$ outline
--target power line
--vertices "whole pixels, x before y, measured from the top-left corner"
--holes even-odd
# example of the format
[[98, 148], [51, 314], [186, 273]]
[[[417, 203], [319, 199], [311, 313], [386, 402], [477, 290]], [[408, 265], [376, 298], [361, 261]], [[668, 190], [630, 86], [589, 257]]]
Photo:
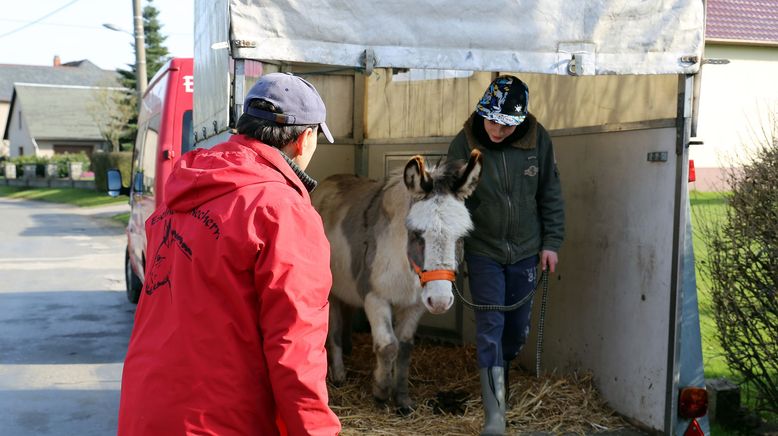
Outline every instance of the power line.
[[3, 34], [0, 34], [0, 38], [5, 37], [22, 30], [35, 24], [47, 18], [81, 0], [73, 0], [68, 3], [50, 12], [39, 18], [17, 28]]
[[[46, 26], [64, 27], [71, 28], [89, 29], [96, 30], [102, 30], [105, 28], [102, 26], [82, 25], [76, 24], [71, 24], [51, 22], [41, 23], [41, 25]], [[164, 32], [164, 36], [192, 36], [192, 32]], [[24, 20], [8, 19], [0, 18], [0, 22], [28, 23], [28, 21]]]
[[[82, 25], [74, 24], [58, 23], [49, 22], [45, 23], [39, 23], [43, 26], [67, 27], [72, 28], [92, 29], [101, 30], [103, 26], [98, 26]], [[30, 23], [26, 20], [6, 19], [0, 18], [0, 22], [25, 23]]]

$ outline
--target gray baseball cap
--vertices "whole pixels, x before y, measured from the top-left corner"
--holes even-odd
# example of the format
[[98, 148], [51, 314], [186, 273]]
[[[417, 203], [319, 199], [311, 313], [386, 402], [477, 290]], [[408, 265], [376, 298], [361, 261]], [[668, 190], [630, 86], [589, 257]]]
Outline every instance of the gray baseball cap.
[[[328, 141], [334, 144], [334, 140], [326, 124], [326, 108], [319, 94], [311, 83], [297, 76], [287, 73], [271, 73], [263, 76], [252, 86], [244, 100], [244, 110], [248, 115], [276, 122], [285, 125], [317, 125]], [[250, 107], [250, 102], [257, 99], [268, 101], [279, 109], [281, 113], [274, 113]]]

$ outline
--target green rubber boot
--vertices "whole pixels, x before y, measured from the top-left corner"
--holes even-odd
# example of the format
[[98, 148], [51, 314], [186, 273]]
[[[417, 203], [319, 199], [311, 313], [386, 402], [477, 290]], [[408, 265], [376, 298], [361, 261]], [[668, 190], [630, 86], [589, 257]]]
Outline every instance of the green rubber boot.
[[505, 400], [505, 392], [504, 367], [492, 367], [490, 368], [480, 368], [480, 375], [483, 405], [484, 405], [484, 427], [480, 434], [482, 436], [491, 436], [504, 435], [506, 426], [505, 419], [505, 413], [506, 409]]

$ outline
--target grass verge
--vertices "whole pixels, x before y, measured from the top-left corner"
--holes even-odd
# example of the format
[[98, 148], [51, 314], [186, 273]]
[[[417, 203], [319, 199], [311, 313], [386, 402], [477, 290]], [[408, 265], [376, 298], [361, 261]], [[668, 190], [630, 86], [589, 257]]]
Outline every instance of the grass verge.
[[120, 223], [124, 225], [127, 225], [129, 220], [130, 212], [125, 212], [127, 213], [123, 213], [112, 216], [111, 219]]
[[716, 327], [711, 298], [709, 282], [701, 266], [708, 260], [708, 248], [702, 235], [700, 229], [713, 222], [718, 222], [725, 217], [727, 193], [691, 191], [689, 195], [691, 206], [691, 213], [696, 277], [698, 292], [703, 355], [706, 378], [732, 378], [733, 374], [726, 361], [723, 350], [716, 335]]
[[113, 198], [104, 193], [86, 189], [60, 188], [20, 188], [16, 187], [0, 186], [0, 196], [10, 198], [43, 201], [57, 203], [71, 204], [80, 207], [92, 207], [115, 204], [126, 203], [128, 198], [122, 197]]

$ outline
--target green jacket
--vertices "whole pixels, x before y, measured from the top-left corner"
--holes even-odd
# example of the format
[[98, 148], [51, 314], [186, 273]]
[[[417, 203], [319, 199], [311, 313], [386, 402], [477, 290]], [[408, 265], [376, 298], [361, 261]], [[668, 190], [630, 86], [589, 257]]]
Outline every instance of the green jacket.
[[525, 135], [511, 143], [505, 143], [501, 148], [488, 148], [480, 144], [473, 133], [472, 125], [477, 114], [473, 114], [451, 143], [448, 152], [448, 159], [467, 159], [473, 147], [479, 149], [483, 156], [483, 168], [480, 181], [474, 193], [465, 202], [472, 215], [474, 228], [465, 241], [465, 249], [467, 253], [486, 256], [502, 264], [511, 264], [539, 253], [541, 249], [558, 252], [564, 238], [564, 213], [560, 182], [551, 140], [547, 132], [534, 116], [529, 114], [524, 122], [530, 124]]

